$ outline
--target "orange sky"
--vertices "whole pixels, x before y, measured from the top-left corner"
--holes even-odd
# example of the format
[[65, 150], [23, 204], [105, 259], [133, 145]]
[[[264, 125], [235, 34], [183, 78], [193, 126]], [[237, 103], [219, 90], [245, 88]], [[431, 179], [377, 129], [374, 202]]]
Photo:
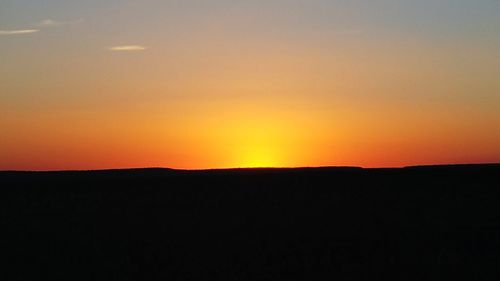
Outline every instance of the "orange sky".
[[427, 164], [500, 162], [500, 14], [499, 3], [476, 3], [475, 17], [465, 19], [461, 14], [471, 8], [467, 1], [456, 0], [454, 8], [428, 0], [412, 4], [380, 1], [381, 9], [366, 1], [350, 4], [331, 1], [312, 1], [305, 6], [294, 0], [244, 3], [218, 0], [209, 5], [194, 1], [172, 4], [153, 1], [136, 2], [126, 0], [72, 6], [58, 0], [34, 10], [14, 1], [0, 4], [0, 75], [0, 170], [48, 170], [140, 167], [209, 168], [277, 166], [320, 166], [341, 165], [380, 167]]

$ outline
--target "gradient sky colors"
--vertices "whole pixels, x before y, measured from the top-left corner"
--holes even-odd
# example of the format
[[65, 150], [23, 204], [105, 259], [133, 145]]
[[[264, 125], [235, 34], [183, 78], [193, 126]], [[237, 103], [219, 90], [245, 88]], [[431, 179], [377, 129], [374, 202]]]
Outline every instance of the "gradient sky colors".
[[66, 0], [1, 0], [0, 5], [0, 170], [11, 169], [47, 170], [58, 169], [86, 169], [159, 166], [178, 168], [219, 168], [226, 167], [347, 165], [378, 167], [424, 164], [500, 162], [500, 2], [495, 0], [252, 0], [107, 0], [72, 1]]

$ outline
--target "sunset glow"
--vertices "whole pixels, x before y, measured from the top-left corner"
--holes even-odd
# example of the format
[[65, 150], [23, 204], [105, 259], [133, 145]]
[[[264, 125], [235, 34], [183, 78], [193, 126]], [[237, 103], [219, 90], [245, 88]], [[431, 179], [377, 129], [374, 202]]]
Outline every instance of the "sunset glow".
[[194, 169], [238, 167], [356, 166], [379, 167], [427, 164], [500, 162], [500, 2], [451, 0], [441, 1], [297, 1], [293, 0], [251, 1], [68, 1], [1, 1], [0, 13], [0, 170], [13, 169], [44, 170], [143, 167], [164, 167]]

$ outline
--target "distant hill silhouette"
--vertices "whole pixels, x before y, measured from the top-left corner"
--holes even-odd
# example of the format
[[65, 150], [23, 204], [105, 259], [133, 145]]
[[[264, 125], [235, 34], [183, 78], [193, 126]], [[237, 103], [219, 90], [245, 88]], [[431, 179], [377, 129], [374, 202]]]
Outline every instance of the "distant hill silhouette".
[[0, 280], [139, 280], [143, 281], [166, 280], [398, 280], [500, 280], [500, 164], [480, 165], [425, 166], [396, 169], [364, 169], [355, 167], [282, 169], [245, 169], [190, 171], [158, 168], [94, 171], [40, 172], [0, 171], [0, 207], [2, 220], [0, 252], [3, 259]]

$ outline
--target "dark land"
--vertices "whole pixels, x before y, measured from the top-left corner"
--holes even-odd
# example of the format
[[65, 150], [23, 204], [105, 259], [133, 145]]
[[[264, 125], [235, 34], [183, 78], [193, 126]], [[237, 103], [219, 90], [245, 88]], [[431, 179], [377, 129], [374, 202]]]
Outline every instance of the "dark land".
[[185, 171], [165, 169], [148, 169], [60, 172], [0, 172], [1, 224], [0, 254], [3, 258], [0, 271], [0, 280], [86, 280], [138, 280], [142, 281], [165, 280], [402, 280], [500, 280], [500, 164], [420, 167], [393, 169], [330, 168], [213, 170], [209, 171]]

